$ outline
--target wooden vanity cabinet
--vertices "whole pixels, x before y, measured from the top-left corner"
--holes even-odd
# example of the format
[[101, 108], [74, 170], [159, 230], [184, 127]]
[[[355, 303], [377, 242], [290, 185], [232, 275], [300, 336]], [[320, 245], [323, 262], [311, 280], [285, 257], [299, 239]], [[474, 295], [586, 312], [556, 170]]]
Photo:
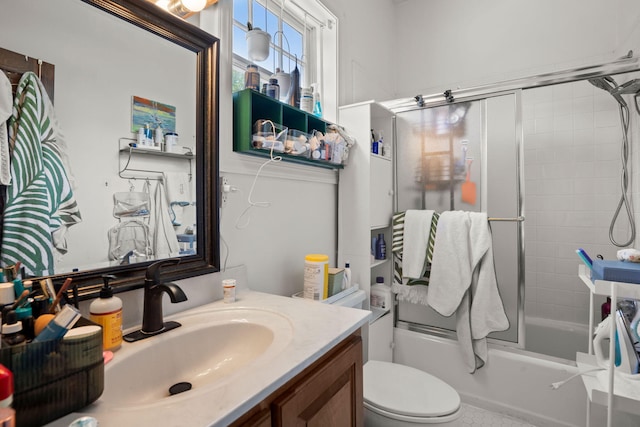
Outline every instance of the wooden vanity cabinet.
[[231, 425], [233, 426], [272, 427], [284, 426], [335, 427], [363, 427], [363, 413], [362, 340], [359, 330], [337, 345], [317, 361], [241, 417]]

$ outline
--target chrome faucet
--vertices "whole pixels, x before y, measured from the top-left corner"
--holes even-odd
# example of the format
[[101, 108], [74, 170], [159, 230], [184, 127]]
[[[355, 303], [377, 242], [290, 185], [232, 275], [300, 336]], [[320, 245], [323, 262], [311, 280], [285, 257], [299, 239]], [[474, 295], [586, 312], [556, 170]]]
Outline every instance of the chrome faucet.
[[172, 321], [164, 322], [163, 315], [162, 297], [165, 292], [168, 294], [172, 303], [176, 303], [186, 301], [187, 297], [180, 287], [173, 283], [162, 283], [160, 277], [160, 270], [161, 266], [178, 264], [180, 259], [174, 258], [156, 262], [150, 265], [146, 271], [144, 283], [144, 298], [142, 326], [140, 330], [128, 334], [123, 337], [125, 341], [131, 342], [135, 341], [163, 333], [181, 326], [178, 322]]

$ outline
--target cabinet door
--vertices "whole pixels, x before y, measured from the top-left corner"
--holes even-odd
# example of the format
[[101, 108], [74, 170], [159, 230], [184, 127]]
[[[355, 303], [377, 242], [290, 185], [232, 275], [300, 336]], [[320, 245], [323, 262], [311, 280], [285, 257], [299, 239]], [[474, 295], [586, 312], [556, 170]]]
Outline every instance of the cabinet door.
[[392, 181], [392, 165], [390, 159], [371, 155], [370, 160], [370, 227], [385, 227], [389, 225], [391, 221], [392, 211], [392, 198], [393, 194]]
[[363, 425], [362, 374], [362, 341], [360, 336], [353, 336], [345, 341], [345, 346], [316, 370], [308, 375], [296, 384], [279, 399], [275, 401], [272, 407], [272, 415], [276, 426], [343, 427], [359, 427]]

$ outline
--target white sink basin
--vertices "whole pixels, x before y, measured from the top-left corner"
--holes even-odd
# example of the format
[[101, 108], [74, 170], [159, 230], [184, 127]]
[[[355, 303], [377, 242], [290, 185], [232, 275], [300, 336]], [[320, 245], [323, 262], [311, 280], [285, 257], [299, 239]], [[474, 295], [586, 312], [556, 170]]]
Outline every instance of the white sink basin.
[[[121, 409], [173, 404], [219, 387], [224, 387], [241, 375], [244, 367], [254, 363], [263, 363], [268, 367], [268, 362], [279, 355], [292, 339], [293, 329], [288, 318], [275, 312], [256, 308], [240, 308], [236, 309], [212, 309], [185, 314], [170, 319], [180, 322], [182, 326], [168, 332], [133, 343], [125, 343], [105, 369], [105, 388], [98, 404]], [[169, 388], [178, 383], [188, 383], [192, 389], [171, 396]]]

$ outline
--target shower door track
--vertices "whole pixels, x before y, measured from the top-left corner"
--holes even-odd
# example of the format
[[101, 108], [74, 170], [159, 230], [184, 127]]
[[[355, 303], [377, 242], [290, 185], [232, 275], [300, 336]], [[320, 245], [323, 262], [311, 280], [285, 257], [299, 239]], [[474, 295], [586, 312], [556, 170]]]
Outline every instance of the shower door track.
[[[456, 102], [462, 99], [484, 98], [506, 92], [565, 83], [610, 75], [625, 73], [640, 70], [639, 58], [633, 57], [633, 52], [629, 51], [626, 56], [606, 63], [585, 66], [508, 80], [495, 83], [460, 89], [450, 90], [450, 94]], [[395, 114], [425, 108], [430, 108], [451, 103], [445, 99], [441, 93], [426, 95], [417, 95], [411, 98], [405, 98], [380, 103]], [[418, 105], [417, 99], [421, 100]]]

